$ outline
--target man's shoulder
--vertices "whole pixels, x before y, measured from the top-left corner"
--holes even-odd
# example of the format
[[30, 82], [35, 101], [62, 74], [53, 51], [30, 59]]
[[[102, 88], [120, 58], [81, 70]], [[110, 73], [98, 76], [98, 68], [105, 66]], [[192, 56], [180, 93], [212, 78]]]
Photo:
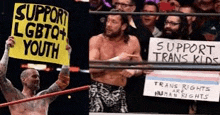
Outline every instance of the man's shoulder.
[[103, 38], [103, 34], [102, 33], [91, 37], [90, 40], [99, 40]]
[[130, 35], [129, 36], [129, 44], [131, 44], [133, 46], [138, 46], [139, 42], [138, 38], [136, 36]]
[[90, 38], [89, 44], [90, 50], [94, 49], [95, 48], [100, 48], [102, 46], [103, 42], [103, 37], [105, 37], [101, 34], [94, 36]]
[[133, 41], [138, 41], [138, 38], [137, 37], [133, 35], [129, 35], [130, 40]]

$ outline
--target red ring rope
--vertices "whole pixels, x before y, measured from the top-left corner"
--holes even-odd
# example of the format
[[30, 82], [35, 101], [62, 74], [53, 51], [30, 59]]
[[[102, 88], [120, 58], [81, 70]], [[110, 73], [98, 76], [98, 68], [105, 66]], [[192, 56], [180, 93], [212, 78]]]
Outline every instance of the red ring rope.
[[89, 89], [89, 85], [85, 85], [87, 86], [83, 86], [79, 87], [66, 90], [55, 92], [47, 94], [34, 97], [23, 99], [9, 102], [0, 104], [0, 108], [3, 107], [11, 105], [25, 102], [35, 100], [49, 97], [53, 96], [66, 94], [75, 92], [79, 91], [88, 90]]

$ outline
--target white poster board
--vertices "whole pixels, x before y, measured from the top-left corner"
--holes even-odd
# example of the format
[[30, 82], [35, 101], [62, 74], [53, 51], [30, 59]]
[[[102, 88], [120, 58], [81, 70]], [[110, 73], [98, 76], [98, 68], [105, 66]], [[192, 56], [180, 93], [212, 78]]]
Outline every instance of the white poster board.
[[[144, 91], [143, 95], [148, 96], [179, 99], [194, 100], [219, 102], [219, 72], [197, 71], [165, 71], [155, 70], [146, 76], [145, 82]], [[174, 40], [159, 38], [151, 38], [150, 40], [149, 55], [148, 59], [150, 63], [151, 62], [176, 63], [195, 63], [214, 64], [218, 64], [220, 61], [220, 54], [215, 52], [220, 51], [220, 42], [193, 41], [181, 40]]]
[[220, 42], [215, 42], [199, 41], [179, 40], [175, 40], [160, 38], [152, 38], [150, 39], [149, 50], [149, 56], [148, 61], [151, 62], [161, 62], [168, 63], [166, 62], [173, 63], [196, 63], [211, 64], [215, 64], [220, 63], [220, 54], [218, 53], [220, 50]]
[[214, 72], [188, 71], [160, 71], [156, 70], [146, 76], [145, 82], [144, 93], [145, 96], [151, 96], [169, 98], [183, 99], [192, 100], [209, 101], [218, 102], [219, 100], [219, 82], [218, 84], [219, 78], [219, 72]]

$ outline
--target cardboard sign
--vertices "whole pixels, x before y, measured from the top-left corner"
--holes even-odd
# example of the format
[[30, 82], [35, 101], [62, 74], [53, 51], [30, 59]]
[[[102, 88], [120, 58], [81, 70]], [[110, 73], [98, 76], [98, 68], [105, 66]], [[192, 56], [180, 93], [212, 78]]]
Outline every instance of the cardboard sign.
[[15, 40], [15, 45], [14, 47], [10, 49], [10, 52], [9, 56], [14, 58], [30, 60], [47, 62], [59, 64], [68, 65], [69, 63], [68, 55], [68, 51], [66, 49], [67, 42], [66, 41], [68, 34], [68, 23], [69, 13], [65, 10], [61, 8], [53, 6], [37, 4], [21, 3], [16, 3], [14, 7], [13, 23], [12, 24], [11, 36], [14, 36]]
[[149, 56], [148, 61], [151, 62], [155, 62], [174, 63], [194, 63], [213, 64], [219, 64], [220, 62], [220, 56], [218, 52], [220, 51], [220, 43], [218, 42], [197, 41], [181, 40], [175, 40], [159, 38], [152, 38], [150, 39]]
[[192, 100], [209, 101], [218, 102], [219, 100], [219, 82], [218, 84], [219, 78], [219, 72], [209, 72], [193, 71], [195, 72], [189, 71], [158, 71], [156, 70], [146, 76], [145, 82], [144, 93], [145, 96], [151, 96], [160, 97], [181, 99]]
[[[160, 71], [154, 70], [153, 72], [146, 76], [145, 82], [144, 93], [145, 96], [151, 96], [169, 98], [180, 99], [195, 100], [210, 101], [219, 102], [219, 72], [197, 71]], [[214, 64], [218, 64], [220, 61], [219, 57], [220, 55], [216, 52], [220, 51], [220, 43], [218, 42], [197, 41], [181, 40], [175, 40], [160, 38], [150, 38], [149, 57], [149, 62], [177, 63], [195, 63]]]

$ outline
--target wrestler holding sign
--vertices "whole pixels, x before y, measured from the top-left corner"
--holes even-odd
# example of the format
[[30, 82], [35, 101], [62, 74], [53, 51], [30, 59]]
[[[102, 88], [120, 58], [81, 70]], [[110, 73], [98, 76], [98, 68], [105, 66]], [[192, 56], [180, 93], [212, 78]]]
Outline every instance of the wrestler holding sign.
[[[42, 91], [36, 94], [36, 92], [40, 87], [40, 76], [38, 71], [34, 69], [27, 69], [22, 72], [20, 76], [21, 81], [23, 85], [23, 89], [22, 92], [15, 88], [12, 84], [9, 79], [6, 78], [6, 74], [9, 57], [9, 55], [8, 57], [10, 47], [13, 47], [15, 43], [14, 38], [15, 37], [10, 36], [7, 40], [5, 46], [5, 50], [2, 58], [0, 62], [0, 87], [3, 94], [5, 98], [8, 102], [27, 98], [35, 96], [37, 96], [54, 92], [63, 90], [68, 86], [70, 81], [69, 72], [69, 65], [63, 65], [62, 68], [61, 72], [59, 74], [57, 81], [50, 86], [49, 88]], [[9, 109], [11, 113], [11, 115], [47, 115], [49, 104], [54, 101], [57, 97], [48, 97], [50, 98], [38, 99], [40, 100], [31, 101], [19, 104], [11, 105], [10, 104]], [[70, 59], [71, 49], [70, 45], [66, 45], [66, 50], [68, 50], [69, 56]]]

